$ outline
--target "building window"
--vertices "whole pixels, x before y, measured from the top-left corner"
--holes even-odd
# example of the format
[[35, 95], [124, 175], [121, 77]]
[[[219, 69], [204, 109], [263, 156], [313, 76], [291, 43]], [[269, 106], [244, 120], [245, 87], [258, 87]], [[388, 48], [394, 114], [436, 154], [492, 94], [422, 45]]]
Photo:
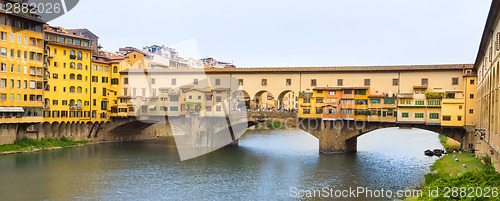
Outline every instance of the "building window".
[[470, 80], [470, 84], [475, 84], [475, 80]]
[[220, 79], [216, 79], [215, 81], [215, 85], [218, 86], [220, 86]]
[[322, 114], [323, 113], [323, 109], [318, 109], [320, 108], [316, 109], [316, 114]]
[[244, 84], [243, 79], [239, 79], [239, 85], [242, 86], [243, 86], [243, 82]]
[[303, 114], [310, 114], [310, 109], [303, 109]]
[[442, 121], [451, 121], [451, 116], [442, 116]]
[[469, 114], [473, 114], [474, 113], [473, 109], [469, 109]]
[[439, 119], [439, 113], [430, 113], [429, 115], [429, 119]]
[[458, 78], [452, 78], [452, 85], [458, 85]]
[[291, 79], [286, 79], [286, 85], [289, 86], [291, 85]]
[[198, 79], [194, 79], [193, 82], [194, 85], [198, 85]]
[[409, 114], [407, 113], [402, 113], [402, 118], [408, 118], [409, 116]]
[[470, 94], [470, 99], [474, 99], [474, 94]]
[[128, 84], [128, 78], [124, 78], [124, 84]]
[[176, 85], [176, 78], [172, 78], [171, 81], [171, 85]]
[[267, 86], [267, 79], [262, 79], [261, 82], [262, 87], [263, 86]]
[[364, 82], [365, 87], [366, 86], [370, 86], [370, 79], [365, 79]]
[[151, 84], [155, 84], [155, 78], [151, 78]]
[[323, 103], [323, 99], [322, 98], [318, 98], [317, 100], [316, 98], [316, 103]]
[[421, 81], [421, 85], [423, 86], [427, 86], [428, 84], [428, 79], [426, 78], [422, 78]]
[[394, 80], [393, 78], [392, 84], [393, 86], [397, 86], [399, 83], [399, 79], [395, 78]]
[[310, 99], [303, 99], [303, 103], [310, 103]]
[[317, 84], [317, 80], [315, 79], [311, 79], [311, 86], [316, 86]]
[[415, 118], [424, 118], [424, 113], [415, 113]]
[[337, 86], [343, 86], [343, 79], [338, 79], [337, 82]]
[[462, 121], [462, 116], [458, 116], [457, 119], [458, 121]]
[[415, 105], [424, 105], [425, 104], [424, 100], [415, 100]]

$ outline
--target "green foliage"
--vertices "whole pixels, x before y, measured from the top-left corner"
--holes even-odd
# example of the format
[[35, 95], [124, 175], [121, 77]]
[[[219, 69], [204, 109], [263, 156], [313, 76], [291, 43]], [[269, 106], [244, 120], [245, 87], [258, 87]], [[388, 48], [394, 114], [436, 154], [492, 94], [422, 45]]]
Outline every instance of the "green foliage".
[[442, 92], [425, 92], [426, 99], [427, 98], [442, 98], [444, 97], [444, 93]]
[[10, 151], [23, 151], [30, 150], [34, 148], [38, 148], [59, 147], [65, 147], [72, 146], [80, 144], [88, 143], [88, 141], [73, 141], [64, 136], [59, 139], [52, 139], [50, 138], [46, 139], [42, 138], [41, 140], [35, 140], [24, 137], [24, 138], [16, 140], [13, 144], [7, 144], [0, 146], [0, 154], [1, 152]]
[[[482, 197], [462, 197], [458, 194], [455, 198], [452, 193], [447, 193], [451, 198], [444, 198], [445, 192], [446, 187], [450, 188], [455, 187], [459, 188], [464, 187], [467, 189], [471, 187], [475, 189], [479, 187], [483, 189], [486, 187], [492, 188], [495, 187], [500, 188], [500, 174], [496, 172], [491, 164], [485, 167], [482, 171], [470, 171], [465, 173], [460, 176], [452, 177], [445, 177], [436, 179], [436, 180], [422, 190], [422, 197], [419, 198], [419, 200], [492, 200]], [[431, 197], [428, 192], [431, 190], [436, 190], [437, 188], [439, 192], [437, 197]], [[472, 191], [466, 190], [467, 194]], [[491, 197], [491, 191], [490, 194]]]
[[443, 135], [439, 134], [439, 138], [441, 143], [442, 144], [446, 151], [447, 152], [451, 152], [454, 150], [451, 150], [450, 145], [447, 143], [448, 137], [447, 137]]
[[268, 122], [267, 127], [271, 129], [283, 129], [286, 127], [280, 122], [270, 121], [272, 122]]

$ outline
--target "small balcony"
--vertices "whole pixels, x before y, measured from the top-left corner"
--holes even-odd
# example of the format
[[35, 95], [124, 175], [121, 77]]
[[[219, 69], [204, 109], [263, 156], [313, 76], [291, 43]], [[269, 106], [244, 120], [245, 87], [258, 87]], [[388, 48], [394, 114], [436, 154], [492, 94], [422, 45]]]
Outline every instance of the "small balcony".
[[408, 99], [412, 99], [414, 94], [412, 93], [398, 93], [397, 97], [400, 98]]

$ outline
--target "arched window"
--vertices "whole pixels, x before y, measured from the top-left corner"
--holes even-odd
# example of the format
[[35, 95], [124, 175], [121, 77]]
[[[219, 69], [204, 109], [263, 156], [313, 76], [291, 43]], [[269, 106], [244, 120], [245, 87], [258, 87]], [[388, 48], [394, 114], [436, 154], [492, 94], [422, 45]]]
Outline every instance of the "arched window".
[[70, 74], [70, 80], [75, 80], [75, 74]]
[[82, 64], [80, 63], [77, 64], [77, 69], [80, 70], [82, 70]]
[[113, 67], [113, 73], [118, 73], [118, 69], [115, 65], [115, 67]]
[[45, 90], [46, 91], [50, 91], [50, 85], [46, 85]]
[[73, 69], [75, 68], [75, 63], [73, 62], [70, 63], [70, 68]]
[[80, 74], [77, 75], [77, 80], [80, 81], [82, 80], [82, 75]]
[[70, 53], [70, 59], [74, 59], [72, 60], [76, 59], [75, 51], [73, 50], [71, 50]]
[[73, 99], [71, 99], [69, 105], [71, 106], [75, 106], [75, 100]]
[[79, 51], [77, 53], [77, 58], [78, 60], [82, 60], [82, 53], [83, 52]]
[[76, 87], [72, 86], [70, 88], [70, 93], [75, 93], [75, 88]]
[[82, 87], [78, 87], [77, 89], [77, 93], [82, 93]]
[[77, 100], [77, 106], [80, 107], [82, 106], [82, 101], [81, 100]]

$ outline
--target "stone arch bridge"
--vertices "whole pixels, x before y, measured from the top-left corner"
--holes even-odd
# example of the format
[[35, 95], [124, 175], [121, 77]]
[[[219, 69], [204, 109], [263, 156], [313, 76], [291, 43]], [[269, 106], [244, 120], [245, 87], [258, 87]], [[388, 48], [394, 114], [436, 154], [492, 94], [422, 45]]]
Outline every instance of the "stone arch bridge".
[[[193, 143], [197, 146], [224, 146], [230, 142], [222, 140], [222, 144], [217, 144], [215, 139], [228, 139], [234, 142], [242, 135], [247, 128], [260, 124], [272, 121], [281, 123], [287, 126], [303, 130], [319, 139], [319, 150], [323, 153], [340, 153], [356, 151], [357, 143], [357, 137], [369, 132], [377, 129], [393, 127], [408, 128], [416, 128], [423, 129], [439, 133], [449, 137], [461, 143], [464, 150], [472, 148], [472, 143], [474, 140], [474, 131], [468, 131], [464, 128], [460, 127], [443, 127], [439, 125], [432, 125], [405, 123], [356, 121], [350, 120], [326, 120], [310, 118], [298, 118], [296, 113], [282, 112], [242, 112], [235, 114], [231, 114], [232, 118], [226, 117], [204, 117], [200, 118], [196, 117], [136, 117], [120, 119], [112, 123], [107, 124], [93, 135], [112, 136], [119, 139], [134, 139], [132, 136], [143, 135], [147, 131], [154, 133], [165, 132], [184, 135], [193, 135]], [[161, 131], [158, 130], [160, 124], [165, 130]], [[180, 133], [177, 127], [182, 127]]]

